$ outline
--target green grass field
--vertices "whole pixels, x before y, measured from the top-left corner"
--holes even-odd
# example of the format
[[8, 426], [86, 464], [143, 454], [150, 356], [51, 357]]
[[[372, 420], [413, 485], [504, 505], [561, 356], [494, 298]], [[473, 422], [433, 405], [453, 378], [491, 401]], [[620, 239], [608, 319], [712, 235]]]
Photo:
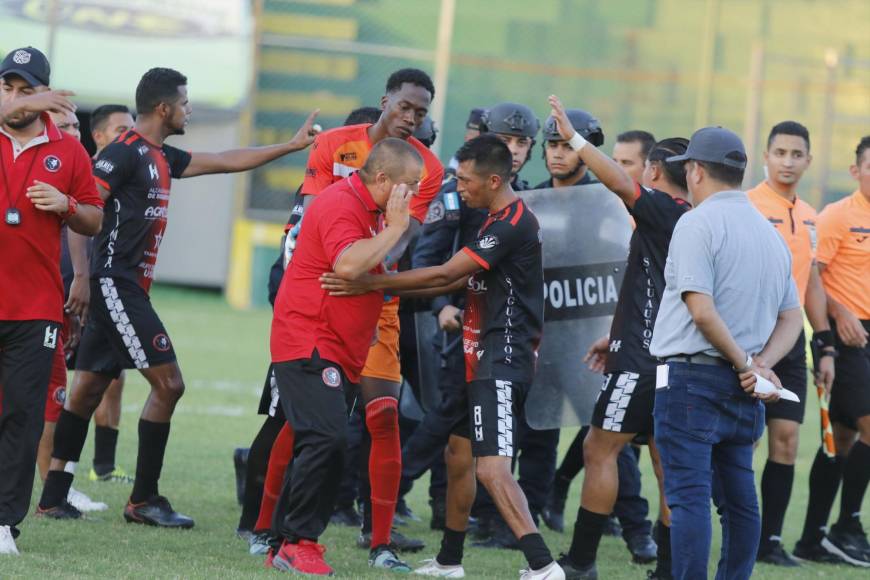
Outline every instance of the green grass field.
[[[248, 446], [262, 421], [255, 413], [268, 359], [269, 311], [240, 312], [231, 310], [217, 294], [157, 287], [152, 298], [173, 339], [186, 380], [187, 391], [175, 415], [160, 490], [170, 498], [177, 509], [196, 518], [196, 528], [191, 531], [163, 531], [125, 524], [120, 514], [130, 489], [125, 485], [88, 482], [86, 477], [94, 447], [89, 437], [74, 486], [111, 506], [108, 510], [78, 522], [56, 522], [27, 517], [18, 542], [22, 557], [0, 559], [0, 578], [228, 578], [275, 577], [279, 572], [264, 569], [262, 558], [247, 555], [247, 546], [233, 534], [238, 520], [231, 455], [234, 447]], [[806, 504], [808, 471], [817, 445], [818, 415], [811, 399], [804, 424], [795, 488], [784, 531], [786, 545], [790, 550], [800, 533]], [[327, 558], [342, 578], [377, 578], [390, 576], [368, 570], [365, 552], [354, 547], [355, 529], [331, 527], [321, 540], [328, 548]], [[131, 372], [125, 394], [118, 458], [121, 466], [132, 472], [135, 466], [137, 416], [147, 392], [143, 378]], [[514, 578], [525, 563], [520, 552], [467, 549], [466, 574], [473, 578]], [[645, 579], [645, 567], [633, 565], [621, 539], [603, 539], [598, 567], [602, 579]], [[757, 566], [754, 577], [766, 579], [868, 578], [868, 571], [842, 567], [808, 565], [797, 571], [784, 572], [767, 566]], [[425, 520], [402, 531], [427, 540], [427, 550], [408, 559], [412, 563], [435, 554], [441, 536], [429, 530], [425, 481], [416, 486], [410, 498], [412, 507]], [[644, 492], [655, 514], [658, 502], [650, 462], [645, 455], [642, 461]], [[544, 531], [545, 537], [554, 554], [567, 549], [571, 537]], [[576, 514], [581, 478], [574, 481], [566, 514]], [[574, 436], [575, 429], [567, 429], [561, 440], [564, 448]], [[767, 453], [758, 453], [756, 467], [762, 466]], [[865, 523], [870, 517], [867, 501], [863, 513]], [[42, 487], [36, 484], [34, 503]], [[718, 536], [712, 549], [718, 554]]]

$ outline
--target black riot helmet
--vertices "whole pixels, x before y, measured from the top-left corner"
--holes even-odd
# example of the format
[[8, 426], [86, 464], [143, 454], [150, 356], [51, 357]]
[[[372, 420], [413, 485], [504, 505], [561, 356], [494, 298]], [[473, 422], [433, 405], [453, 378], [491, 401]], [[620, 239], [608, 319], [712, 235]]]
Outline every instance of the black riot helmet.
[[540, 128], [540, 122], [531, 109], [523, 105], [509, 102], [502, 102], [485, 111], [482, 117], [480, 127], [481, 132], [487, 132], [517, 136], [526, 136], [534, 141]]
[[483, 112], [480, 124], [480, 132], [500, 134], [531, 138], [531, 143], [524, 165], [529, 160], [536, 141], [536, 137], [540, 127], [540, 122], [530, 108], [520, 104], [509, 102], [502, 102]]
[[[599, 147], [604, 144], [604, 134], [599, 122], [594, 116], [584, 110], [576, 109], [567, 109], [566, 113], [571, 123], [577, 132], [585, 139], [596, 147]], [[543, 132], [544, 141], [562, 141], [564, 140], [559, 133], [554, 117], [550, 116], [546, 120]]]
[[427, 115], [424, 119], [419, 127], [414, 131], [413, 136], [423, 143], [427, 148], [431, 148], [436, 139], [438, 131], [432, 118]]

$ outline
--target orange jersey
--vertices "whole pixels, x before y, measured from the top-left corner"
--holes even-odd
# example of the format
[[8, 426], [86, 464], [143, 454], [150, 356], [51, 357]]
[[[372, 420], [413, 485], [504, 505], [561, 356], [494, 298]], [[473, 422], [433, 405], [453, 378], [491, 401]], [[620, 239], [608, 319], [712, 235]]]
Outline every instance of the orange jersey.
[[765, 181], [746, 193], [758, 211], [771, 222], [786, 242], [792, 255], [792, 272], [798, 291], [800, 303], [804, 305], [807, 288], [816, 248], [816, 223], [817, 213], [809, 204], [797, 198], [792, 203], [778, 193]]
[[841, 200], [827, 205], [818, 217], [818, 239], [817, 260], [826, 265], [822, 273], [822, 280], [829, 295], [862, 320], [870, 320], [870, 201], [859, 191], [855, 191], [852, 195]]
[[[315, 138], [306, 167], [305, 176], [301, 191], [305, 195], [315, 195], [328, 186], [358, 170], [363, 166], [373, 146], [368, 136], [369, 124], [360, 124], [331, 129], [320, 134]], [[407, 140], [418, 152], [424, 160], [424, 169], [418, 192], [410, 203], [410, 214], [422, 224], [425, 219], [429, 205], [439, 192], [444, 173], [442, 165], [435, 155], [413, 136]]]

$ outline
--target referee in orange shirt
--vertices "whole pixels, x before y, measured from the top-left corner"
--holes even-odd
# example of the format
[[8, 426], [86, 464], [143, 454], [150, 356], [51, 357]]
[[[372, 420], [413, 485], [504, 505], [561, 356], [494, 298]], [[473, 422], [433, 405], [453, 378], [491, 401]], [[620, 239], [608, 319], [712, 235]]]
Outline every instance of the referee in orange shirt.
[[[810, 475], [810, 493], [803, 533], [793, 552], [798, 558], [823, 562], [846, 562], [855, 566], [870, 567], [870, 546], [859, 519], [862, 501], [870, 479], [870, 313], [870, 184], [870, 135], [862, 138], [856, 150], [856, 162], [849, 170], [860, 186], [853, 194], [826, 207], [818, 216], [818, 247], [816, 255], [828, 301], [827, 311], [835, 332], [835, 344], [840, 356], [836, 360], [836, 375], [831, 392], [830, 409], [836, 452], [834, 460], [825, 456], [822, 449], [818, 451]], [[825, 533], [825, 526], [841, 480], [842, 484], [840, 515], [838, 521]]]
[[[814, 330], [813, 340], [820, 348], [816, 383], [829, 392], [834, 375], [834, 350], [833, 337], [826, 313], [826, 297], [814, 256], [816, 211], [797, 196], [797, 185], [811, 163], [809, 131], [802, 124], [792, 121], [784, 121], [774, 126], [770, 131], [764, 156], [768, 178], [746, 193], [751, 202], [771, 223], [786, 242], [792, 256], [792, 274], [798, 289], [798, 297]], [[802, 331], [791, 351], [772, 368], [784, 386], [798, 394], [800, 402], [782, 401], [767, 404], [766, 419], [768, 430], [768, 458], [763, 471], [761, 482], [762, 519], [758, 561], [781, 566], [794, 567], [800, 565], [783, 547], [781, 539], [784, 518], [791, 495], [794, 478], [794, 467], [797, 456], [799, 430], [804, 418], [807, 394], [806, 340]], [[757, 364], [766, 364], [756, 356]]]

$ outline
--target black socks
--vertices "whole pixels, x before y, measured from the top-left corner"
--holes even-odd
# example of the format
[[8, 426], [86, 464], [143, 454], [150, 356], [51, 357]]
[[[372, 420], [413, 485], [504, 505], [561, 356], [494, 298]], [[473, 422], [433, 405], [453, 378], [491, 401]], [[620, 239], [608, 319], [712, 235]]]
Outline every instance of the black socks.
[[466, 531], [456, 531], [449, 528], [445, 527], [440, 550], [436, 558], [437, 562], [442, 565], [449, 566], [461, 565], [462, 561]]
[[138, 427], [139, 435], [139, 446], [135, 481], [131, 495], [130, 501], [135, 504], [145, 502], [151, 497], [158, 494], [158, 485], [170, 429], [170, 423], [156, 423], [140, 418]]
[[761, 480], [762, 515], [761, 522], [761, 535], [760, 542], [762, 546], [769, 546], [771, 537], [781, 538], [784, 519], [792, 491], [795, 470], [794, 466], [778, 463], [768, 460], [764, 468]]
[[806, 517], [802, 534], [801, 542], [807, 544], [816, 544], [820, 542], [824, 534], [823, 529], [826, 525], [841, 480], [844, 460], [840, 457], [830, 458], [826, 456], [821, 448], [819, 448], [811, 469], [809, 481], [809, 496]]
[[609, 516], [605, 514], [598, 514], [580, 507], [578, 511], [578, 517], [574, 527], [574, 532], [570, 549], [568, 555], [571, 561], [578, 566], [587, 566], [595, 562], [598, 548], [604, 528]]
[[861, 506], [865, 492], [870, 481], [870, 447], [859, 440], [854, 443], [844, 463], [843, 468], [841, 503], [839, 522], [842, 526], [846, 524], [861, 511]]
[[106, 475], [115, 470], [116, 450], [119, 431], [111, 427], [98, 425], [95, 428], [94, 450], [95, 448], [93, 463], [94, 471], [100, 476]]
[[519, 538], [519, 545], [529, 565], [532, 570], [539, 570], [553, 562], [553, 558], [540, 533], [532, 533]]

